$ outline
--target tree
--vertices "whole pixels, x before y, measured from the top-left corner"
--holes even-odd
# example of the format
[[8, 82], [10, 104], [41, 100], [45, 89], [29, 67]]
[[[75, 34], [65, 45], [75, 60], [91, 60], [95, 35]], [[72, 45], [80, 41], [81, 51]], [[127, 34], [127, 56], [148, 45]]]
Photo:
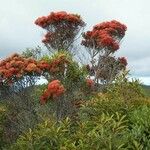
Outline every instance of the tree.
[[41, 27], [47, 31], [46, 35], [45, 36], [42, 41], [49, 50], [62, 50], [60, 49], [67, 50], [71, 50], [72, 47], [75, 40], [76, 40], [77, 36], [81, 30], [85, 25], [85, 24], [79, 15], [75, 14], [71, 14], [63, 11], [61, 12], [51, 12], [48, 16], [44, 16], [39, 18], [35, 21], [35, 24]]
[[113, 20], [113, 21], [101, 23], [94, 26], [92, 30], [93, 31], [87, 31], [87, 32], [83, 34], [83, 39], [81, 44], [85, 46], [90, 55], [91, 59], [91, 65], [92, 66], [88, 65], [88, 69], [93, 71], [94, 78], [97, 83], [101, 83], [106, 84], [111, 83], [120, 72], [121, 71], [126, 68], [127, 62], [125, 57], [122, 57], [117, 59], [112, 55], [119, 49], [119, 45], [122, 38], [124, 37], [126, 29], [127, 29], [125, 25], [120, 23], [120, 22]]

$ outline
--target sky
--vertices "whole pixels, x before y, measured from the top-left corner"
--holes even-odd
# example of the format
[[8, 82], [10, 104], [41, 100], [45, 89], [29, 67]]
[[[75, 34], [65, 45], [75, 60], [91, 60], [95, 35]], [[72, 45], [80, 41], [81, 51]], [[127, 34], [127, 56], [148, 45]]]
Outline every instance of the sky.
[[38, 45], [42, 47], [41, 40], [45, 32], [34, 24], [35, 19], [41, 16], [46, 15], [53, 11], [66, 11], [72, 13], [76, 13], [81, 15], [83, 19], [87, 24], [85, 31], [90, 30], [93, 25], [106, 21], [116, 20], [122, 23], [126, 24], [127, 28], [128, 28], [125, 36], [122, 42], [121, 46], [116, 55], [120, 57], [125, 56], [128, 61], [128, 68], [130, 71], [131, 77], [140, 79], [141, 82], [145, 84], [150, 85], [150, 26], [150, 10], [149, 8], [150, 4], [150, 0], [0, 0], [0, 60], [11, 54], [15, 52], [20, 52], [28, 48], [33, 48]]

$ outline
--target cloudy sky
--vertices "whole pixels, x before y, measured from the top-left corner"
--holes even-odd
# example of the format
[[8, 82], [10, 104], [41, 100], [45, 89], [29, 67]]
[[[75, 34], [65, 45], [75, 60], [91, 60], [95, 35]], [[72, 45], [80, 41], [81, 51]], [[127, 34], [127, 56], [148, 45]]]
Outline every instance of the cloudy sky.
[[92, 26], [98, 23], [105, 21], [109, 21], [114, 19], [119, 21], [127, 25], [128, 29], [121, 45], [121, 47], [117, 54], [119, 56], [124, 56], [128, 58], [128, 69], [130, 69], [130, 74], [134, 77], [139, 78], [142, 82], [146, 84], [150, 84], [150, 8], [150, 0], [0, 0], [0, 57], [1, 59], [12, 53], [17, 51], [19, 52], [23, 50], [28, 47], [35, 47], [38, 45], [42, 46], [41, 41], [44, 31], [35, 25], [34, 22], [35, 19], [40, 16], [47, 15], [52, 11], [67, 11], [73, 13], [77, 13], [81, 15], [83, 19], [87, 24], [86, 30], [91, 29]]

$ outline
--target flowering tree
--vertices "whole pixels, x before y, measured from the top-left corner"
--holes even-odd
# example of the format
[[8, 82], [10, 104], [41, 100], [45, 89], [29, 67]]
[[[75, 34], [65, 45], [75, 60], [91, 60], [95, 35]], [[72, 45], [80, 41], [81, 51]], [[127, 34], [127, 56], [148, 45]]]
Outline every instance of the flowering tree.
[[82, 45], [84, 45], [87, 49], [91, 57], [91, 67], [89, 64], [87, 67], [90, 72], [95, 76], [95, 82], [96, 80], [98, 84], [100, 80], [103, 83], [111, 83], [114, 79], [118, 73], [126, 67], [127, 63], [126, 59], [124, 57], [116, 59], [113, 55], [119, 48], [119, 45], [122, 38], [124, 37], [126, 29], [127, 29], [125, 25], [120, 23], [120, 22], [113, 20], [113, 21], [101, 23], [94, 26], [92, 30], [93, 31], [88, 31], [85, 33], [83, 35]]
[[[72, 14], [65, 12], [51, 12], [48, 16], [44, 16], [39, 18], [34, 23], [47, 31], [46, 35], [42, 41], [49, 50], [53, 49], [56, 52], [51, 56], [48, 55], [41, 57], [41, 50], [33, 51], [29, 50], [23, 55], [14, 54], [14, 55], [5, 59], [0, 62], [0, 88], [9, 87], [4, 89], [7, 90], [9, 89], [13, 92], [19, 92], [23, 90], [28, 87], [35, 85], [37, 79], [43, 76], [47, 79], [48, 83], [46, 88], [40, 98], [41, 104], [45, 104], [50, 101], [56, 106], [55, 110], [58, 121], [66, 116], [71, 115], [75, 112], [77, 107], [81, 104], [81, 100], [86, 99], [93, 90], [95, 90], [95, 82], [99, 83], [100, 80], [103, 83], [111, 83], [115, 78], [122, 70], [126, 68], [127, 62], [124, 57], [116, 58], [112, 55], [119, 49], [120, 40], [125, 36], [126, 26], [116, 21], [106, 22], [97, 25], [93, 27], [92, 31], [88, 31], [83, 34], [82, 46], [83, 45], [86, 47], [91, 57], [91, 64], [84, 67], [80, 67], [78, 63], [74, 60], [72, 55], [70, 52], [72, 48], [74, 42], [81, 30], [85, 25], [80, 16], [78, 15]], [[94, 76], [94, 80], [89, 79], [92, 76]]]
[[45, 36], [42, 41], [46, 46], [49, 49], [60, 50], [62, 49], [67, 50], [71, 50], [71, 46], [72, 47], [76, 37], [77, 37], [78, 34], [85, 25], [85, 23], [84, 23], [79, 15], [67, 13], [62, 11], [63, 12], [53, 12], [48, 15], [49, 16], [45, 16], [38, 18], [35, 22], [35, 24], [41, 27], [47, 31], [46, 35]]
[[85, 71], [74, 61], [73, 61], [72, 57], [68, 52], [60, 51], [59, 52], [54, 54], [48, 61], [50, 63], [49, 68], [49, 82], [47, 88], [44, 90], [42, 95], [40, 99], [42, 105], [43, 104], [47, 104], [45, 103], [50, 102], [54, 105], [57, 118], [58, 121], [66, 116], [71, 115], [71, 116], [76, 112], [77, 108], [76, 109], [77, 104], [80, 100], [85, 98], [87, 87], [89, 87], [89, 92], [92, 86], [90, 83], [86, 85], [86, 77], [87, 75]]
[[37, 61], [31, 58], [25, 58], [18, 54], [15, 54], [1, 61], [0, 62], [0, 75], [1, 79], [0, 83], [1, 87], [10, 87], [5, 89], [7, 90], [11, 90], [13, 92], [19, 92], [26, 88], [26, 87], [35, 85], [37, 78], [44, 74], [49, 68], [49, 64], [45, 61]]

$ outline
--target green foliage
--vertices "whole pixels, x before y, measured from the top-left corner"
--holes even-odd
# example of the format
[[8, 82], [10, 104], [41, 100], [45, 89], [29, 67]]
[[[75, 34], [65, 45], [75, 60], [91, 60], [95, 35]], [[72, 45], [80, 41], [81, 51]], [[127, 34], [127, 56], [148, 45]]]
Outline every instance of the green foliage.
[[[62, 150], [83, 150], [92, 149], [96, 150], [103, 149], [109, 150], [124, 149], [129, 149], [150, 150], [150, 117], [150, 101], [144, 95], [140, 85], [138, 81], [129, 81], [123, 77], [121, 77], [104, 92], [106, 93], [96, 93], [91, 100], [86, 101], [84, 105], [80, 109], [77, 116], [73, 120], [68, 119], [57, 122], [55, 120], [52, 116], [48, 116], [52, 119], [46, 118], [49, 120], [39, 124], [37, 128], [32, 129], [21, 136], [17, 141], [11, 148], [12, 150], [19, 149], [25, 150], [28, 149]], [[77, 67], [74, 71], [78, 70], [78, 65]], [[41, 90], [44, 86], [40, 88]], [[72, 68], [76, 67], [76, 65]], [[77, 92], [75, 95], [77, 96]], [[43, 116], [45, 117], [43, 112]]]
[[113, 97], [118, 99], [121, 100], [125, 101], [126, 103], [130, 103], [136, 101], [138, 101], [142, 99], [142, 101], [144, 97], [145, 98], [144, 92], [140, 83], [138, 80], [134, 80], [130, 81], [126, 78], [127, 74], [126, 71], [125, 73], [117, 78], [114, 83], [109, 86], [107, 90], [107, 93], [111, 94], [112, 97], [113, 95]]
[[50, 149], [51, 150], [55, 150], [62, 149], [62, 148], [67, 146], [68, 144], [66, 143], [70, 142], [71, 136], [69, 140], [68, 138], [71, 134], [71, 124], [69, 119], [68, 118], [62, 122], [59, 123], [59, 124], [52, 120], [46, 121], [42, 124], [41, 124], [33, 131], [30, 129], [28, 133], [27, 133], [23, 136], [21, 136], [19, 140], [17, 142], [12, 148], [13, 150], [18, 149], [26, 150], [27, 149], [34, 149], [39, 150], [41, 149], [46, 150]]
[[92, 117], [88, 117], [80, 118], [76, 123], [68, 118], [62, 121], [57, 123], [52, 119], [41, 124], [36, 128], [34, 130], [30, 130], [18, 139], [16, 143], [10, 148], [14, 150], [20, 149], [24, 150], [29, 149], [58, 150], [71, 150], [69, 149], [78, 150], [85, 150], [89, 149], [100, 150], [98, 149], [114, 150], [118, 149], [119, 150], [134, 149], [145, 150], [149, 150], [150, 146], [150, 134], [149, 130], [150, 126], [150, 108], [146, 106], [143, 106], [131, 111], [125, 115], [116, 111], [114, 114], [104, 113], [100, 114], [96, 114]]
[[119, 100], [116, 98], [113, 99], [106, 94], [99, 93], [97, 96], [93, 97], [93, 99], [87, 102], [80, 110], [81, 114], [82, 114], [81, 117], [84, 118], [88, 117], [91, 118], [96, 115], [100, 115], [104, 113], [114, 114], [115, 112], [124, 113], [127, 111], [128, 107], [129, 106], [125, 105], [123, 101]]
[[117, 112], [113, 115], [107, 114], [103, 114], [96, 116], [89, 120], [86, 120], [81, 123], [80, 122], [80, 127], [76, 134], [78, 141], [77, 149], [85, 150], [88, 149], [93, 149], [97, 150], [102, 149], [123, 149], [125, 146], [127, 142], [127, 138], [126, 138], [125, 134], [127, 131], [127, 123], [126, 116], [124, 115], [122, 115]]
[[[3, 135], [0, 137], [3, 138], [6, 144], [8, 145], [12, 143], [17, 139], [19, 135], [26, 131], [30, 128], [34, 128], [37, 124], [41, 122], [46, 118], [50, 117], [51, 114], [52, 116], [52, 110], [47, 107], [41, 107], [41, 105], [39, 102], [39, 98], [42, 92], [42, 89], [46, 86], [44, 85], [38, 85], [40, 86], [30, 87], [24, 91], [22, 94], [21, 91], [18, 95], [14, 95], [14, 97], [8, 100], [7, 99], [1, 102], [7, 106], [7, 113], [5, 113], [5, 122], [2, 122], [3, 130]], [[1, 108], [0, 110], [0, 121], [4, 114], [4, 113], [1, 112]], [[0, 127], [1, 129], [1, 124]]]
[[150, 86], [144, 85], [142, 87], [146, 96], [149, 97], [150, 97]]
[[132, 147], [139, 149], [148, 150], [150, 149], [150, 107], [146, 106], [141, 106], [137, 109], [136, 109], [129, 113], [129, 116], [128, 116], [130, 124], [129, 123], [130, 135], [130, 140]]
[[103, 114], [99, 116], [93, 120], [89, 121], [78, 122], [78, 124], [74, 125], [72, 123], [68, 118], [62, 122], [58, 124], [57, 124], [51, 120], [40, 125], [33, 131], [31, 130], [23, 136], [20, 137], [17, 142], [12, 148], [13, 150], [18, 149], [26, 150], [27, 149], [31, 149], [56, 150], [60, 150], [58, 149], [67, 150], [71, 149], [78, 150], [96, 149], [97, 150], [102, 148], [103, 149], [119, 149], [123, 148], [125, 144], [126, 138], [124, 135], [126, 131], [127, 125], [126, 127], [127, 122], [125, 118], [127, 116], [121, 116], [120, 114], [116, 113], [115, 115]]
[[140, 85], [138, 81], [128, 81], [124, 76], [120, 76], [113, 84], [109, 86], [105, 92], [96, 94], [91, 100], [86, 103], [86, 107], [82, 107], [82, 112], [85, 112], [86, 115], [91, 116], [95, 115], [96, 114], [108, 113], [113, 114], [116, 112], [119, 112], [123, 114], [126, 114], [135, 107], [137, 107], [140, 105], [150, 105], [150, 101], [147, 99], [145, 97], [142, 90]]
[[[18, 108], [23, 108], [18, 111], [19, 123], [18, 127], [24, 129], [18, 134], [20, 135], [17, 141], [8, 148], [6, 149], [19, 150], [17, 149], [26, 150], [30, 149], [57, 150], [83, 150], [92, 149], [96, 150], [103, 149], [110, 150], [129, 149], [150, 150], [150, 117], [150, 100], [144, 96], [140, 85], [138, 81], [128, 81], [125, 77], [121, 77], [116, 80], [116, 82], [109, 87], [107, 89], [104, 93], [95, 93], [91, 100], [88, 99], [82, 106], [79, 110], [77, 115], [76, 113], [71, 119], [67, 118], [61, 121], [56, 120], [55, 116], [53, 115], [55, 111], [55, 107], [52, 102], [40, 107], [39, 102], [39, 97], [45, 88], [46, 84], [35, 86], [31, 93], [29, 97], [31, 101], [35, 105], [31, 105], [32, 111], [26, 111], [23, 105]], [[75, 63], [72, 61], [69, 71], [66, 77], [62, 81], [70, 93], [69, 92], [70, 96], [66, 97], [69, 102], [74, 99], [82, 99], [82, 90], [78, 89], [78, 85], [74, 85], [74, 83], [81, 85], [80, 80], [81, 78], [86, 76], [86, 72]], [[74, 82], [75, 78], [76, 76], [79, 80]], [[63, 108], [68, 108], [65, 104]], [[73, 110], [71, 107], [69, 109]]]

